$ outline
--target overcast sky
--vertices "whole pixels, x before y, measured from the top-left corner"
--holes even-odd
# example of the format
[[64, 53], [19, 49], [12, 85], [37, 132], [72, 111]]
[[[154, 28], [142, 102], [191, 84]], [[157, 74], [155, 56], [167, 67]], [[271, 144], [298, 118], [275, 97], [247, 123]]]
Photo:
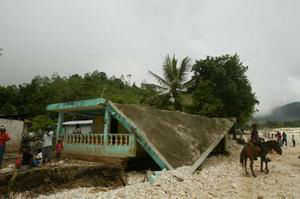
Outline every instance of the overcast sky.
[[153, 81], [147, 73], [148, 69], [161, 75], [161, 65], [166, 55], [175, 53], [179, 59], [189, 55], [193, 60], [211, 56], [238, 53], [245, 65], [249, 66], [248, 76], [260, 102], [259, 110], [264, 113], [275, 106], [280, 105], [300, 99], [300, 71], [299, 60], [300, 44], [299, 40], [300, 32], [300, 1], [294, 0], [285, 1], [281, 0], [228, 0], [224, 1], [202, 0], [191, 1], [159, 0], [114, 1], [88, 0], [0, 0], [0, 48], [4, 48], [3, 55], [0, 59], [0, 85], [16, 84], [27, 82], [36, 75], [50, 75], [54, 72], [64, 75], [78, 73], [82, 74], [96, 70], [103, 71], [110, 75], [132, 74], [132, 80], [140, 83], [145, 79], [149, 82]]

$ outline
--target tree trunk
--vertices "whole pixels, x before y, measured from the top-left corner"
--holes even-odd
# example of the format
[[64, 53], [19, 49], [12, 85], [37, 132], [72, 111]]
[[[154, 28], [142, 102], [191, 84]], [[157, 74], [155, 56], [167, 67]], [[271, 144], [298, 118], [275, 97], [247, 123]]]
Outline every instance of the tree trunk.
[[182, 107], [180, 103], [177, 98], [178, 98], [178, 95], [174, 95], [176, 96], [172, 95], [174, 96], [174, 99], [175, 103], [174, 101], [175, 105], [175, 110], [182, 111]]

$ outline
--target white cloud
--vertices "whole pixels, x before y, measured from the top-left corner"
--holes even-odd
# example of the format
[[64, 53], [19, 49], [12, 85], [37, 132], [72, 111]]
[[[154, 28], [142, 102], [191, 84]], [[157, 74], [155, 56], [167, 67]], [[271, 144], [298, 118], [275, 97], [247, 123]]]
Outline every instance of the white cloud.
[[213, 1], [209, 0], [201, 1], [145, 1], [138, 0], [134, 1], [64, 0], [27, 1], [3, 0], [0, 3], [0, 47], [5, 49], [4, 54], [0, 59], [0, 84], [20, 83], [29, 80], [36, 75], [50, 75], [55, 72], [65, 75], [77, 73], [81, 74], [95, 70], [103, 71], [111, 75], [132, 74], [132, 79], [139, 82], [145, 79], [152, 80], [148, 74], [148, 69], [160, 74], [163, 60], [167, 53], [174, 54], [180, 58], [190, 56], [193, 60], [203, 58], [207, 55], [213, 56], [231, 53], [238, 53], [245, 64], [249, 66], [248, 74], [254, 89], [261, 103], [259, 107], [263, 113], [275, 106], [300, 99], [298, 92], [299, 88], [300, 67], [298, 67], [298, 54], [300, 47], [298, 36], [300, 28], [300, 18], [298, 10], [300, 2], [275, 0], [261, 1], [240, 1], [236, 0], [224, 1]]

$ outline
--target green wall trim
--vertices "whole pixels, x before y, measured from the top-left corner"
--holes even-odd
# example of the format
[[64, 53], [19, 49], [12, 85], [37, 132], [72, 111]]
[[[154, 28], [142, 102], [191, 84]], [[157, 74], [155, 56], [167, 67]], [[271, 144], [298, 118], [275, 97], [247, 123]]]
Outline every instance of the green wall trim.
[[59, 112], [62, 111], [66, 111], [85, 110], [90, 109], [88, 108], [94, 109], [101, 108], [101, 105], [105, 105], [105, 104], [107, 100], [102, 98], [97, 98], [95, 99], [85, 100], [69, 102], [53, 104], [49, 104], [47, 107], [47, 110], [50, 111], [55, 111]]
[[167, 162], [151, 144], [143, 135], [145, 135], [140, 128], [139, 128], [128, 118], [112, 103], [108, 101], [107, 106], [110, 111], [112, 116], [116, 118], [129, 132], [134, 134], [136, 135], [136, 139], [139, 143], [144, 149], [160, 167], [162, 169], [168, 168], [169, 169], [173, 169], [171, 165]]

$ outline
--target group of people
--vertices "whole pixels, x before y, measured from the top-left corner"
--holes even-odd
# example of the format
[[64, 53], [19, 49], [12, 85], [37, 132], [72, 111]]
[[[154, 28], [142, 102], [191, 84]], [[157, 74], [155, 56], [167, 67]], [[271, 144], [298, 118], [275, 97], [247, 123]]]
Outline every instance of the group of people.
[[[275, 138], [278, 143], [281, 146], [285, 146], [283, 145], [287, 146], [288, 141], [287, 141], [288, 139], [287, 134], [284, 132], [280, 133], [279, 131], [275, 134]], [[296, 145], [296, 142], [295, 137], [293, 134], [291, 139], [293, 147], [297, 146]], [[274, 135], [273, 133], [271, 138], [274, 139]]]
[[[280, 131], [278, 131], [274, 134], [275, 133], [269, 133], [269, 132], [264, 135], [267, 138], [272, 139], [276, 139], [276, 140], [280, 146], [285, 146], [283, 145], [287, 146], [288, 142], [288, 138], [287, 134], [283, 131], [281, 134]], [[295, 147], [296, 146], [296, 142], [295, 137], [296, 136], [292, 135], [291, 139], [293, 147]]]
[[[22, 164], [24, 165], [28, 164], [34, 166], [40, 166], [42, 162], [43, 163], [45, 164], [50, 162], [52, 159], [53, 139], [54, 133], [51, 129], [51, 127], [47, 127], [46, 129], [45, 127], [45, 132], [43, 136], [43, 140], [42, 149], [37, 149], [37, 151], [34, 156], [31, 152], [31, 150], [27, 151], [26, 150], [23, 152], [22, 159], [23, 159]], [[56, 145], [55, 144], [56, 157], [56, 161], [60, 161], [63, 148], [63, 144], [61, 139], [58, 139]], [[24, 157], [27, 157], [25, 161], [24, 162]]]
[[[32, 143], [37, 141], [38, 143], [38, 139], [33, 135], [35, 134], [28, 134], [24, 137], [23, 138], [22, 142], [21, 151], [20, 149], [21, 154], [17, 156], [16, 161], [16, 167], [19, 168], [23, 165], [28, 165], [34, 167], [40, 166], [43, 162], [45, 164], [50, 162], [52, 158], [51, 156], [53, 147], [53, 139], [54, 133], [51, 129], [51, 127], [46, 127], [48, 128], [44, 128], [45, 132], [42, 139], [42, 146], [40, 147], [34, 147], [33, 148]], [[10, 140], [10, 137], [6, 130], [5, 126], [1, 125], [0, 128], [0, 169], [1, 169], [3, 161], [3, 159], [6, 147], [6, 142]], [[61, 139], [58, 139], [56, 144], [55, 146], [56, 156], [56, 160], [60, 162], [61, 156], [61, 154], [63, 150], [63, 144]]]

